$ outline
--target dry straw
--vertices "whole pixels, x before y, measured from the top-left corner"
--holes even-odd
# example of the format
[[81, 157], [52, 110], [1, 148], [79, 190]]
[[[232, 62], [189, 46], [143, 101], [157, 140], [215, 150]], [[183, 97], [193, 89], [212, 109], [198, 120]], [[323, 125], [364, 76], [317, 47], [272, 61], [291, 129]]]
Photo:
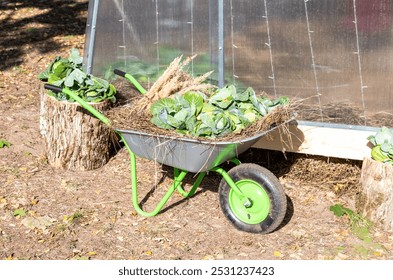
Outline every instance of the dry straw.
[[[152, 86], [145, 95], [133, 92], [133, 94], [126, 97], [127, 101], [120, 106], [115, 107], [107, 113], [113, 127], [117, 129], [140, 131], [154, 135], [163, 135], [175, 137], [185, 137], [173, 130], [166, 130], [158, 127], [151, 123], [150, 105], [160, 99], [173, 96], [175, 94], [183, 94], [189, 91], [198, 91], [209, 95], [216, 87], [204, 81], [213, 73], [209, 72], [199, 77], [194, 78], [186, 72], [185, 68], [196, 56], [189, 57], [182, 61], [182, 56], [179, 56], [171, 63], [162, 75]], [[210, 139], [213, 141], [240, 141], [245, 138], [250, 137], [267, 130], [274, 126], [280, 125], [288, 120], [292, 117], [292, 105], [277, 107], [266, 116], [253, 123], [244, 129], [217, 139]], [[280, 132], [286, 134], [286, 139], [290, 139], [289, 129], [282, 128]], [[209, 141], [206, 137], [198, 139], [200, 140]], [[128, 87], [125, 91], [131, 91]]]
[[174, 59], [165, 71], [142, 98], [136, 102], [135, 107], [140, 111], [144, 111], [145, 113], [149, 113], [150, 105], [156, 101], [163, 98], [169, 97], [177, 93], [179, 94], [183, 94], [189, 91], [199, 91], [208, 94], [216, 87], [212, 85], [204, 82], [211, 75], [213, 71], [208, 72], [201, 76], [195, 78], [186, 72], [185, 67], [197, 56], [196, 55], [189, 57], [182, 61], [182, 55]]

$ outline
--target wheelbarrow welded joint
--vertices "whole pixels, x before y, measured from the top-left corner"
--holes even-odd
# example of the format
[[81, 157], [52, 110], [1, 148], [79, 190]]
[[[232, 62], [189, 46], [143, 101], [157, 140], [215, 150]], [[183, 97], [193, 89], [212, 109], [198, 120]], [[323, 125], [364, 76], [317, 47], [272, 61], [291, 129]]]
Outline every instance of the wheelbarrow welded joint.
[[175, 181], [179, 181], [179, 184], [177, 188], [178, 192], [185, 197], [188, 198], [194, 195], [197, 188], [198, 188], [206, 174], [206, 172], [199, 173], [196, 180], [193, 185], [190, 191], [189, 192], [185, 191], [181, 185], [182, 181], [181, 179], [180, 182], [178, 178], [179, 176], [179, 171], [181, 171], [177, 168], [174, 168], [174, 179]]
[[233, 158], [229, 161], [237, 165], [240, 165], [241, 163], [241, 161], [237, 158]]

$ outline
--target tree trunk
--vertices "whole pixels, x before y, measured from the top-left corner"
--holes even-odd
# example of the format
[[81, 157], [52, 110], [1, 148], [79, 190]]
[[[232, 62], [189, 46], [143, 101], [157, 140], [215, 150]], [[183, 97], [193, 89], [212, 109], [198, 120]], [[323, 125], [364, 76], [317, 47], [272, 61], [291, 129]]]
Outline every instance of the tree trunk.
[[388, 164], [381, 163], [369, 158], [365, 158], [362, 166], [361, 183], [362, 187], [357, 200], [357, 210], [364, 216], [374, 223], [379, 223], [386, 231], [393, 231], [393, 166]]
[[[77, 103], [72, 103], [64, 101], [58, 101], [53, 97], [46, 94], [44, 89], [41, 89], [40, 96], [41, 100], [40, 115], [40, 132], [45, 141], [48, 163], [54, 167], [69, 170], [90, 170], [98, 168], [106, 164], [109, 159], [112, 148], [112, 141], [113, 134], [112, 130], [103, 123], [94, 117]], [[89, 103], [101, 113], [109, 109], [111, 105], [110, 100], [98, 103]]]

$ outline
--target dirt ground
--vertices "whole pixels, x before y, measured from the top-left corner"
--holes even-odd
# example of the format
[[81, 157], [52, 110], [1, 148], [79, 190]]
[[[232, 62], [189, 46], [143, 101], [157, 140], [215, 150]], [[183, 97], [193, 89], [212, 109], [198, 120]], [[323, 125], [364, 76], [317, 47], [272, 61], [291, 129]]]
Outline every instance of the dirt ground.
[[[355, 210], [355, 201], [360, 175], [361, 162], [324, 158], [251, 149], [240, 157], [242, 161], [258, 163], [268, 168], [279, 177], [288, 197], [288, 209], [286, 218], [278, 230], [268, 235], [250, 234], [236, 230], [225, 218], [219, 206], [218, 195], [219, 176], [211, 174], [206, 178], [194, 197], [187, 200], [176, 194], [161, 213], [155, 217], [145, 218], [138, 215], [132, 207], [128, 152], [121, 150], [101, 169], [90, 171], [68, 171], [55, 169], [46, 162], [44, 143], [39, 133], [39, 82], [36, 77], [56, 55], [66, 57], [72, 47], [83, 49], [85, 24], [87, 13], [87, 0], [51, 1], [0, 1], [0, 139], [7, 140], [12, 146], [0, 148], [0, 259], [116, 259], [281, 259], [301, 260], [318, 259], [393, 259], [393, 237], [376, 225], [369, 229], [369, 239], [362, 238], [350, 229], [348, 217], [336, 217], [328, 208], [338, 203]], [[140, 200], [148, 196], [143, 208], [151, 210], [173, 180], [170, 168], [142, 159], [137, 159]]]

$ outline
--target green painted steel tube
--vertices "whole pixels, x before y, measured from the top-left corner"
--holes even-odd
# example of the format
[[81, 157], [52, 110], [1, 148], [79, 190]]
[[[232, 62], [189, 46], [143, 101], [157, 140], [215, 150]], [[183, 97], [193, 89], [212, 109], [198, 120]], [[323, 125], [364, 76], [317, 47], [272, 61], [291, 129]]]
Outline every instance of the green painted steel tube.
[[234, 158], [230, 160], [231, 162], [237, 165], [240, 165], [241, 163], [241, 161], [239, 159], [235, 158]]
[[196, 190], [199, 186], [201, 183], [203, 179], [206, 175], [207, 174], [206, 172], [202, 172], [201, 174], [200, 172], [194, 184], [193, 185], [193, 186], [189, 193], [188, 197], [190, 197], [194, 194]]
[[245, 197], [241, 190], [238, 187], [232, 179], [225, 170], [220, 167], [215, 167], [210, 170], [219, 173], [225, 180], [234, 192], [237, 194], [240, 199]]
[[145, 94], [147, 92], [140, 84], [132, 75], [125, 72], [119, 69], [114, 69], [114, 73], [129, 80], [140, 92], [140, 93]]
[[147, 92], [140, 84], [132, 75], [126, 73], [124, 77], [128, 79], [140, 92], [140, 93], [145, 94]]
[[199, 173], [198, 176], [191, 189], [189, 192], [186, 191], [182, 188], [181, 183], [177, 188], [177, 189], [181, 195], [182, 194], [184, 197], [188, 198], [194, 195], [197, 188], [198, 188], [206, 174], [206, 172], [201, 172], [203, 173]]
[[136, 155], [130, 149], [122, 135], [120, 133], [120, 137], [124, 143], [126, 148], [130, 155], [130, 163], [131, 177], [132, 199], [133, 207], [138, 214], [145, 217], [151, 217], [157, 215], [181, 183], [187, 173], [186, 171], [181, 171], [179, 175], [176, 178], [172, 185], [167, 191], [164, 196], [161, 200], [156, 206], [154, 210], [150, 212], [145, 211], [140, 207], [138, 199], [137, 180]]
[[179, 175], [179, 169], [178, 168], [174, 168], [174, 178], [178, 177]]
[[242, 201], [244, 206], [247, 208], [252, 206], [252, 201], [249, 197], [245, 196], [238, 186], [236, 184], [228, 174], [225, 170], [219, 167], [215, 167], [210, 170], [214, 171], [218, 173], [223, 177], [230, 187], [234, 192], [238, 198], [238, 199]]
[[93, 107], [87, 102], [81, 98], [75, 93], [69, 89], [63, 87], [62, 92], [68, 95], [73, 99], [79, 103], [82, 107], [88, 111], [97, 118], [105, 124], [109, 126], [110, 122], [111, 121]]

